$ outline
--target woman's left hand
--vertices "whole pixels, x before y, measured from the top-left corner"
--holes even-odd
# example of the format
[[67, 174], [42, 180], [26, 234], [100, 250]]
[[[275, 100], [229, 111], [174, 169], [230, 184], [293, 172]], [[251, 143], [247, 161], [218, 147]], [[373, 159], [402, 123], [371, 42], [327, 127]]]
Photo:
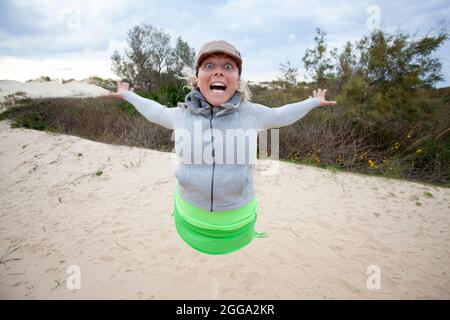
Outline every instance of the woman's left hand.
[[327, 89], [325, 89], [323, 90], [319, 88], [316, 92], [316, 90], [313, 91], [313, 97], [316, 98], [320, 100], [320, 106], [332, 106], [336, 104], [336, 101], [327, 101], [325, 97]]

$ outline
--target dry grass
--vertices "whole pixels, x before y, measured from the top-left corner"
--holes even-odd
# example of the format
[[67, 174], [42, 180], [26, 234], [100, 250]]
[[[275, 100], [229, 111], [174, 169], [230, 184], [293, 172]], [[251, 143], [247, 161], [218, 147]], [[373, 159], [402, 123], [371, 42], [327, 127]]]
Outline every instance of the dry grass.
[[167, 151], [171, 151], [171, 131], [148, 121], [134, 110], [129, 104], [105, 97], [106, 98], [59, 98], [24, 100], [18, 105], [9, 107], [7, 111], [0, 115], [0, 119], [9, 118], [13, 120], [12, 127], [25, 127], [40, 130], [44, 130], [78, 136], [95, 141], [112, 144], [134, 146]]

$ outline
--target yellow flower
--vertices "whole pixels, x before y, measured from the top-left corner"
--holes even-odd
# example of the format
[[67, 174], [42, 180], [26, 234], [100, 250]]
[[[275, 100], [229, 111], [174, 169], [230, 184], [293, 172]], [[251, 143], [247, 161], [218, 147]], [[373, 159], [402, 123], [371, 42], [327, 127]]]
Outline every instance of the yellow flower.
[[399, 142], [395, 142], [395, 144], [389, 149], [391, 150], [396, 149], [397, 150], [399, 148], [400, 144]]
[[375, 162], [369, 159], [368, 162], [369, 166], [372, 168], [377, 168], [377, 166]]
[[421, 149], [417, 149], [416, 152], [418, 154], [422, 153], [423, 151]]

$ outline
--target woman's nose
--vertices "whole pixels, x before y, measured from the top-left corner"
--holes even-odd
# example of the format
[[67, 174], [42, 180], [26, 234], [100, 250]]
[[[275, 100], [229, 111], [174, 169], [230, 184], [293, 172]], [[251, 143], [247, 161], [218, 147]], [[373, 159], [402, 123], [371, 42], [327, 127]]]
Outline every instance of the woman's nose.
[[215, 71], [214, 75], [216, 76], [221, 75], [219, 76], [223, 76], [223, 72], [219, 70], [217, 71]]

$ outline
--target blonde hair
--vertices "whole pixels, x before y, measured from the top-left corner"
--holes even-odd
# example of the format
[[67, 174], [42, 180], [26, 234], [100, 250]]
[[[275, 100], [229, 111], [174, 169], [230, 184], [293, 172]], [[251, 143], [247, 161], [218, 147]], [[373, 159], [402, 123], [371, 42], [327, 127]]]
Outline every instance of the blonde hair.
[[[186, 67], [184, 67], [181, 72], [182, 75], [175, 75], [176, 78], [180, 79], [185, 80], [187, 84], [182, 88], [187, 88], [191, 90], [194, 89], [199, 89], [197, 83], [197, 78], [193, 69]], [[251, 92], [247, 81], [246, 81], [240, 77], [239, 76], [237, 91], [241, 93], [241, 100], [244, 101], [250, 101], [251, 97]]]

